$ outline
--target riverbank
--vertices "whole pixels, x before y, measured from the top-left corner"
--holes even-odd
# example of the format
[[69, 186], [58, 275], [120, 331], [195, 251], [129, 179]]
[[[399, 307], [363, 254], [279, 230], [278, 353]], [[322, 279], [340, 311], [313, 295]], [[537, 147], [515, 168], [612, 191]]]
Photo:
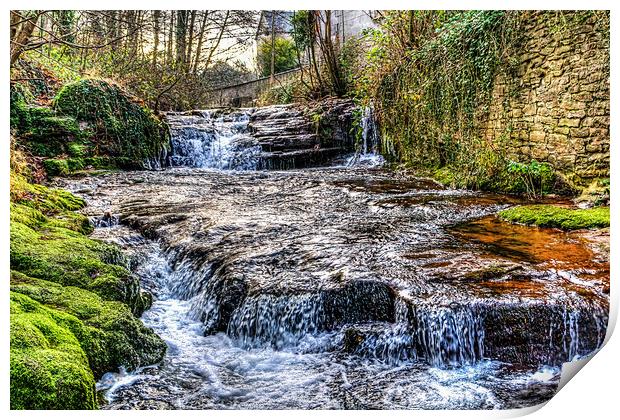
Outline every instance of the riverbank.
[[87, 202], [65, 191], [31, 183], [13, 167], [11, 174], [10, 252], [11, 274], [10, 280], [11, 322], [11, 409], [94, 409], [100, 406], [94, 382], [106, 372], [118, 370], [121, 365], [132, 370], [143, 364], [156, 363], [162, 359], [166, 349], [166, 344], [137, 318], [151, 305], [152, 297], [141, 290], [139, 279], [130, 272], [127, 259], [116, 246], [88, 238], [94, 229], [87, 217], [78, 212]]

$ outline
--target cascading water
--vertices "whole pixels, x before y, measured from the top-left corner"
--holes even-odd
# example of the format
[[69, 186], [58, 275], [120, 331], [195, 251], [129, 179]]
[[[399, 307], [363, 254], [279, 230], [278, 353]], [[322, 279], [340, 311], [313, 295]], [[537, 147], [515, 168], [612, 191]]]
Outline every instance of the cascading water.
[[171, 132], [171, 138], [172, 152], [169, 158], [171, 166], [184, 166], [233, 170], [249, 170], [256, 169], [259, 159], [261, 148], [249, 134], [248, 126], [251, 110], [241, 110], [229, 113], [207, 111], [195, 111], [189, 115], [182, 113], [168, 113], [167, 118]]
[[380, 137], [372, 106], [368, 106], [363, 109], [362, 117], [360, 122], [361, 128], [361, 143], [357, 152], [347, 161], [347, 166], [353, 166], [357, 165], [366, 166], [379, 166], [383, 164], [385, 160], [379, 151], [380, 149]]

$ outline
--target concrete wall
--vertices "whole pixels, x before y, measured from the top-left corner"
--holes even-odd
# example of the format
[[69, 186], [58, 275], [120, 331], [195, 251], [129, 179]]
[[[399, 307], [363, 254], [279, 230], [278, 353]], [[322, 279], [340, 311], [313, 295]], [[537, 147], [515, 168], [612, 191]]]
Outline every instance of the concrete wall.
[[550, 163], [578, 183], [585, 184], [595, 177], [609, 177], [610, 141], [610, 102], [609, 77], [610, 67], [609, 44], [609, 15], [604, 12], [566, 12], [562, 15], [552, 12], [527, 12], [527, 18], [523, 42], [518, 50], [515, 74], [502, 76], [497, 79], [494, 87], [489, 115], [482, 127], [484, 138], [507, 146], [511, 158], [524, 162], [534, 159]]
[[353, 37], [361, 35], [361, 34], [364, 29], [376, 26], [371, 17], [374, 11], [354, 10], [334, 10], [331, 15], [334, 37], [338, 36], [341, 42]]

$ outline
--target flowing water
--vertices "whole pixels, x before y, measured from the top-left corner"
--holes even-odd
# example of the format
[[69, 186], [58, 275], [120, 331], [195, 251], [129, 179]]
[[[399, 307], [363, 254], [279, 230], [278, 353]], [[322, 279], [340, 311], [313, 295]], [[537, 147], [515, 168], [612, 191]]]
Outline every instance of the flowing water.
[[608, 315], [609, 262], [596, 246], [596, 238], [550, 230], [508, 225], [495, 219], [496, 211], [521, 201], [512, 197], [446, 189], [428, 179], [415, 178], [366, 165], [356, 165], [274, 171], [256, 170], [272, 154], [250, 128], [252, 109], [225, 115], [203, 112], [173, 116], [173, 163], [178, 167], [156, 172], [111, 173], [68, 181], [65, 186], [88, 200], [86, 211], [97, 223], [95, 237], [118, 243], [132, 259], [131, 267], [155, 298], [153, 307], [144, 313], [142, 320], [169, 344], [164, 362], [129, 372], [109, 372], [98, 383], [110, 409], [305, 408], [397, 409], [513, 408], [533, 405], [550, 399], [557, 388], [562, 363], [594, 352], [604, 340]]

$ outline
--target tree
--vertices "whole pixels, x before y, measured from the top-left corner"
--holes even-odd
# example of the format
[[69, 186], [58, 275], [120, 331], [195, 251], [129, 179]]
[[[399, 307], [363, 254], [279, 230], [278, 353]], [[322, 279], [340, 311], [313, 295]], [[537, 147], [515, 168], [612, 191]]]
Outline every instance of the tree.
[[260, 74], [263, 76], [268, 76], [271, 74], [272, 52], [273, 51], [273, 69], [274, 73], [278, 73], [298, 67], [299, 63], [297, 57], [297, 52], [294, 41], [280, 36], [273, 39], [273, 50], [271, 40], [267, 40], [263, 41], [259, 44], [257, 58]]
[[206, 100], [213, 85], [219, 81], [208, 79], [217, 76], [217, 72], [206, 71], [225, 56], [234, 57], [237, 52], [250, 47], [254, 39], [258, 15], [256, 11], [234, 10], [140, 10], [98, 11], [80, 10], [76, 11], [11, 11], [10, 54], [12, 77], [21, 79], [40, 76], [29, 74], [34, 60], [56, 68], [58, 74], [69, 75], [69, 79], [88, 74], [116, 80], [153, 107], [157, 104], [163, 109], [196, 107]]

